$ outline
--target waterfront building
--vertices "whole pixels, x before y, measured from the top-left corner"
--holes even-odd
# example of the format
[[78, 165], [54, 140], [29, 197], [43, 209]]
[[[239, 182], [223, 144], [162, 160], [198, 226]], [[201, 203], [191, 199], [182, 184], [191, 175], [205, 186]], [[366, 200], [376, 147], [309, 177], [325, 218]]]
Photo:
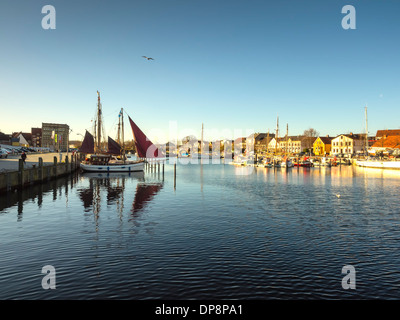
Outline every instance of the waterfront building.
[[50, 148], [51, 151], [55, 151], [59, 150], [63, 151], [67, 151], [69, 142], [69, 127], [67, 124], [47, 123], [42, 123], [42, 147]]
[[265, 152], [263, 151], [268, 151], [268, 146], [270, 142], [274, 137], [275, 139], [275, 134], [268, 133], [264, 136], [266, 137], [261, 138], [257, 144], [256, 145], [256, 149], [259, 150], [258, 153]]
[[301, 152], [308, 152], [312, 151], [314, 140], [315, 142], [316, 136], [303, 135], [302, 137], [301, 135]]
[[31, 128], [32, 146], [35, 147], [41, 147], [42, 145], [42, 128]]
[[342, 134], [332, 139], [331, 144], [331, 155], [342, 154], [347, 155], [351, 155], [356, 153], [365, 150], [365, 134], [355, 134], [352, 133], [348, 134]]
[[287, 153], [300, 153], [302, 150], [302, 138], [299, 136], [287, 136], [289, 137], [284, 137], [280, 139], [279, 144], [282, 151], [282, 152]]
[[13, 146], [28, 147], [32, 144], [32, 137], [31, 133], [15, 132], [14, 132], [11, 137], [11, 143]]
[[5, 134], [2, 132], [0, 132], [0, 144], [9, 145], [11, 144], [11, 135], [7, 134]]
[[268, 153], [271, 153], [280, 152], [279, 146], [280, 147], [278, 138], [274, 137], [269, 141], [267, 149]]
[[252, 134], [246, 138], [246, 144], [245, 151], [246, 149], [246, 154], [254, 153], [255, 149], [254, 150], [255, 144], [255, 136], [260, 134], [258, 133], [254, 133]]
[[390, 129], [388, 130], [378, 130], [376, 134], [376, 140], [378, 140], [386, 138], [390, 136], [400, 136], [400, 129], [396, 129], [394, 130]]
[[234, 147], [233, 151], [236, 152], [244, 153], [247, 150], [246, 147], [247, 144], [246, 139], [245, 137], [239, 137], [234, 140]]
[[174, 143], [170, 141], [166, 143], [165, 148], [165, 153], [169, 155], [172, 154], [176, 155], [177, 147], [175, 143], [174, 145]]
[[253, 151], [258, 154], [267, 151], [268, 144], [275, 135], [273, 134], [263, 133], [259, 133], [257, 132], [247, 137], [246, 142], [246, 146], [249, 150]]
[[331, 150], [332, 137], [327, 136], [325, 137], [319, 137], [316, 139], [315, 140], [313, 144], [313, 153], [318, 156], [319, 155], [324, 156], [322, 155], [330, 154]]
[[286, 137], [287, 136], [280, 138], [272, 138], [269, 144], [268, 145], [268, 152], [273, 153], [276, 151], [278, 153], [282, 152], [285, 153], [289, 153], [296, 154], [302, 152], [305, 147], [305, 141], [303, 136], [290, 136]]
[[225, 139], [221, 141], [221, 146], [223, 146], [223, 154], [225, 158], [230, 158], [234, 152], [234, 140], [229, 139]]
[[400, 135], [393, 135], [382, 138], [381, 138], [374, 143], [369, 150], [370, 153], [374, 153], [375, 154], [381, 152], [389, 152], [397, 150], [400, 150]]

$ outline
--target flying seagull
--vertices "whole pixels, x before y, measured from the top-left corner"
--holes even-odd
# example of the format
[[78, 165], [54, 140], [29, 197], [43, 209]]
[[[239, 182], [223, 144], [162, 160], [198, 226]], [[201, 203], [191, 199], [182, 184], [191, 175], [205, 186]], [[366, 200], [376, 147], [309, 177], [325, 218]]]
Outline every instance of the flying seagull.
[[148, 60], [154, 60], [154, 59], [150, 57], [142, 56], [144, 58]]

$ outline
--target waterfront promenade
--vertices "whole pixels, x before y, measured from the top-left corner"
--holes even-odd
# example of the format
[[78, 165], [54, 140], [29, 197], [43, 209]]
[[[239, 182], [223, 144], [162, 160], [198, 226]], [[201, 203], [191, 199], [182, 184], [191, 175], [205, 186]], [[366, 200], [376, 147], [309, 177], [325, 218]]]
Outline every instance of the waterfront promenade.
[[9, 191], [18, 188], [28, 187], [34, 184], [39, 183], [62, 176], [67, 175], [75, 171], [79, 168], [76, 155], [75, 157], [70, 154], [67, 158], [67, 154], [47, 153], [45, 154], [28, 154], [26, 161], [23, 165], [20, 156], [12, 156], [6, 159], [0, 159], [0, 193]]
[[[39, 165], [39, 158], [43, 158], [43, 166], [50, 165], [54, 165], [54, 157], [57, 157], [57, 162], [60, 162], [60, 153], [27, 153], [26, 161], [24, 167], [25, 169], [32, 168]], [[18, 171], [19, 167], [19, 159], [21, 159], [21, 155], [10, 155], [5, 159], [0, 159], [0, 172], [14, 171]], [[67, 154], [66, 152], [61, 154], [62, 158], [61, 162], [65, 160]], [[72, 156], [72, 152], [67, 155]]]

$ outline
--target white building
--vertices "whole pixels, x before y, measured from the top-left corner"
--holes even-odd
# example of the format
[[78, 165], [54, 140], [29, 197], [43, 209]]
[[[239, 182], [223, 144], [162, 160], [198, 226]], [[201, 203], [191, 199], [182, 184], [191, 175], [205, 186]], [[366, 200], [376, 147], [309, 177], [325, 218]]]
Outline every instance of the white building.
[[289, 136], [288, 138], [284, 137], [276, 139], [277, 138], [272, 138], [268, 145], [268, 152], [275, 152], [275, 150], [278, 152], [298, 153], [302, 152], [305, 147], [304, 144], [304, 140], [302, 136]]
[[29, 143], [28, 141], [22, 132], [18, 133], [16, 133], [13, 137], [16, 141], [11, 144], [14, 146], [18, 146], [29, 147]]
[[355, 134], [342, 134], [332, 139], [331, 146], [331, 155], [339, 154], [350, 155], [363, 151], [365, 147], [365, 135]]

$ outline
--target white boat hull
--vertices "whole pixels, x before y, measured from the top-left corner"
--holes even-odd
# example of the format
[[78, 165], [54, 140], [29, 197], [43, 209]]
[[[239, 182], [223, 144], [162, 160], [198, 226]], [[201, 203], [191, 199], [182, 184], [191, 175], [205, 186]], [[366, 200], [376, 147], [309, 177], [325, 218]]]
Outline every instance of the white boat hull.
[[400, 169], [400, 161], [357, 161], [356, 164], [361, 167], [375, 168], [390, 169]]
[[137, 163], [115, 164], [105, 165], [101, 165], [87, 164], [81, 163], [80, 166], [81, 169], [87, 172], [106, 172], [104, 173], [111, 172], [127, 172], [144, 171], [144, 162], [139, 162]]

